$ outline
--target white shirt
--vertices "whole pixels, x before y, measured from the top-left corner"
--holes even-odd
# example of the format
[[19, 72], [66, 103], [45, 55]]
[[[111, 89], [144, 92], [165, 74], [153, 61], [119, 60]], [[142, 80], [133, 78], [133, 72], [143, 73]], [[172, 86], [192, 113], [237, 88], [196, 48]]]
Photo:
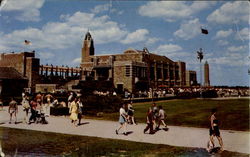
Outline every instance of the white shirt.
[[120, 108], [120, 116], [123, 116], [125, 118], [127, 114], [124, 108]]
[[165, 119], [165, 111], [162, 109], [160, 109], [159, 112], [159, 118], [161, 119]]

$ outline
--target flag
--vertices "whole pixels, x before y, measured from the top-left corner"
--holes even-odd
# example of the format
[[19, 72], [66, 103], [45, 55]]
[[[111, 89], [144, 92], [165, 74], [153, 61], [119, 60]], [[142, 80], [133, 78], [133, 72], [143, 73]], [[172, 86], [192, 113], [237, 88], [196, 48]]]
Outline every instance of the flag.
[[201, 28], [201, 33], [206, 34], [208, 34], [208, 30]]
[[31, 41], [25, 40], [24, 43], [26, 45], [31, 45]]

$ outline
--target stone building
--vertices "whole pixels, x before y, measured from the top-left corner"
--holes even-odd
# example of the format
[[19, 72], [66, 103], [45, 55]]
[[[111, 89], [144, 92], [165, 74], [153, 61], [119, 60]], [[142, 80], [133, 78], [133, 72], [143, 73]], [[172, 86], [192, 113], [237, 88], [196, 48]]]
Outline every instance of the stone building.
[[206, 61], [204, 65], [204, 86], [206, 87], [210, 86], [210, 82], [209, 73], [209, 65], [207, 61]]
[[40, 81], [39, 72], [40, 60], [37, 58], [35, 58], [35, 53], [34, 51], [32, 52], [13, 53], [1, 53], [0, 56], [0, 67], [11, 67], [13, 68], [23, 76], [21, 77], [27, 78], [28, 80], [28, 88], [34, 88], [36, 83]]
[[186, 70], [186, 86], [190, 87], [191, 86], [196, 86], [197, 84], [197, 76], [196, 71], [192, 71], [188, 70], [187, 72]]
[[28, 79], [25, 77], [14, 68], [12, 67], [0, 67], [0, 98], [8, 96], [20, 96], [22, 92], [23, 88], [27, 87], [28, 85]]
[[[23, 88], [29, 88], [32, 92], [36, 92], [40, 91], [43, 92], [45, 91], [50, 92], [55, 91], [57, 87], [59, 87], [68, 90], [72, 90], [72, 86], [76, 85], [79, 81], [79, 79], [81, 75], [81, 68], [75, 67], [61, 66], [45, 65], [40, 65], [40, 60], [39, 58], [35, 58], [35, 51], [31, 51], [33, 52], [7, 53], [1, 53], [0, 56], [0, 68], [6, 69], [11, 68], [12, 68], [18, 72], [22, 77], [26, 79], [27, 83], [24, 87], [23, 85], [21, 90], [23, 90]], [[11, 76], [10, 79], [12, 78]]]
[[178, 62], [173, 61], [165, 56], [162, 56], [149, 52], [146, 47], [142, 50], [129, 49], [125, 50], [122, 54], [106, 55], [95, 55], [94, 48], [94, 44], [93, 39], [89, 31], [85, 36], [83, 43], [82, 52], [82, 58], [81, 67], [83, 71], [82, 80], [87, 80], [91, 79], [98, 80], [106, 80], [112, 81], [115, 87], [121, 90], [127, 90], [131, 92], [138, 90], [146, 90], [150, 88], [165, 87], [181, 87], [186, 85], [186, 67], [185, 62], [178, 61]]

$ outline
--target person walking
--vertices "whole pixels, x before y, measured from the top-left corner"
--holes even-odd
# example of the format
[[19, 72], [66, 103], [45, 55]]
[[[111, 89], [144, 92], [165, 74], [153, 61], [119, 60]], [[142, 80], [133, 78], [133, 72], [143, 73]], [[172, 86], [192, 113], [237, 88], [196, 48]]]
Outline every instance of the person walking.
[[159, 130], [161, 124], [163, 124], [166, 129], [167, 127], [167, 125], [165, 123], [165, 119], [166, 117], [165, 112], [162, 107], [163, 106], [159, 106], [158, 119], [158, 125], [156, 129]]
[[118, 135], [120, 129], [123, 128], [124, 128], [124, 132], [123, 133], [124, 135], [128, 135], [127, 132], [127, 116], [128, 116], [125, 110], [126, 106], [126, 104], [123, 104], [120, 109], [119, 112], [120, 113], [119, 120], [120, 125], [118, 129], [115, 130], [116, 134]]
[[4, 110], [3, 109], [3, 102], [1, 98], [0, 99], [0, 111]]
[[27, 119], [28, 121], [28, 115], [30, 107], [29, 100], [28, 101], [28, 96], [26, 95], [22, 97], [24, 98], [23, 99], [21, 103], [23, 108], [23, 110], [25, 113], [24, 120], [23, 118], [23, 123], [28, 123]]
[[29, 119], [29, 124], [31, 124], [31, 121], [36, 122], [37, 115], [36, 106], [37, 108], [37, 103], [34, 99], [30, 102], [31, 110], [31, 115]]
[[158, 113], [158, 108], [155, 102], [154, 104], [153, 102], [152, 107], [153, 121], [153, 128], [156, 128], [157, 127]]
[[83, 105], [80, 97], [78, 97], [77, 100], [78, 116], [78, 125], [81, 125], [81, 121], [83, 112]]
[[128, 118], [131, 124], [136, 125], [134, 118], [134, 110], [131, 102], [130, 104], [129, 102], [128, 107]]
[[70, 114], [71, 112], [70, 118], [72, 123], [77, 127], [77, 124], [76, 124], [78, 117], [78, 110], [76, 102], [76, 98], [74, 98], [72, 102], [71, 100], [70, 107]]
[[52, 103], [54, 98], [53, 97], [51, 94], [52, 93], [48, 93], [45, 97], [45, 103], [46, 101], [45, 105], [44, 110], [45, 108], [45, 116], [47, 116], [47, 118], [50, 114], [50, 107], [52, 107]]
[[219, 122], [215, 115], [216, 115], [217, 109], [212, 109], [212, 114], [210, 118], [210, 130], [209, 128], [210, 142], [211, 142], [213, 147], [214, 147], [214, 141], [213, 137], [216, 136], [221, 147], [220, 150], [222, 151], [224, 150], [223, 146], [223, 142], [221, 136], [220, 137], [219, 125], [218, 127], [219, 123]]
[[10, 115], [10, 119], [9, 124], [11, 124], [12, 120], [13, 115], [15, 118], [15, 124], [17, 124], [17, 119], [16, 114], [18, 113], [18, 109], [17, 102], [13, 99], [15, 98], [11, 98], [11, 102], [10, 100], [8, 111]]
[[153, 121], [153, 115], [152, 108], [149, 108], [147, 114], [147, 125], [145, 129], [144, 128], [144, 133], [146, 133], [149, 129], [149, 134], [154, 134], [153, 125], [154, 124]]

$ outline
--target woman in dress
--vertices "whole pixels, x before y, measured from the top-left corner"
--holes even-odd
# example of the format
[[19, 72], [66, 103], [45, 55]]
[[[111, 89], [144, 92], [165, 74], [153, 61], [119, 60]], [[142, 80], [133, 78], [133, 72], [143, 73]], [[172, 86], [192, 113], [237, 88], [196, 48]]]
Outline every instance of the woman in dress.
[[120, 126], [116, 131], [117, 136], [118, 134], [120, 129], [123, 128], [124, 128], [124, 130], [123, 134], [126, 135], [127, 135], [127, 127], [126, 129], [127, 125], [127, 114], [125, 110], [126, 105], [124, 103], [120, 109], [120, 113], [119, 120]]
[[76, 98], [73, 98], [75, 99], [71, 102], [70, 107], [70, 114], [71, 112], [70, 118], [72, 123], [76, 126], [77, 126], [78, 112], [78, 108], [76, 102]]

